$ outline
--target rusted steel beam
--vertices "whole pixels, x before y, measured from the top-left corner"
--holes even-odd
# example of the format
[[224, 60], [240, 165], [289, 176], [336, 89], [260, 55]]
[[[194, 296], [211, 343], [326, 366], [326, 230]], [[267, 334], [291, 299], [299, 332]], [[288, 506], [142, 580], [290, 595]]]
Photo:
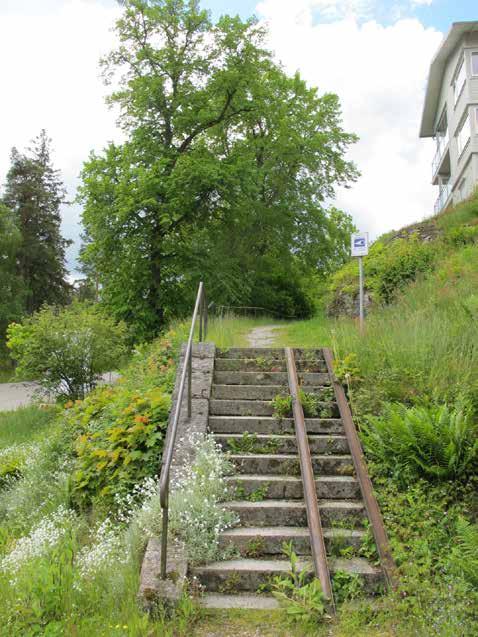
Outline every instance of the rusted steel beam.
[[378, 503], [374, 494], [362, 448], [342, 384], [337, 379], [333, 370], [333, 358], [330, 348], [323, 348], [323, 353], [327, 368], [334, 391], [336, 400], [351, 453], [356, 474], [360, 487], [366, 510], [370, 521], [382, 568], [385, 578], [389, 587], [396, 589], [398, 583], [395, 563], [393, 559], [388, 538]]
[[285, 348], [289, 386], [292, 399], [292, 405], [303, 487], [307, 516], [310, 541], [315, 573], [321, 583], [323, 595], [330, 601], [333, 611], [335, 612], [330, 575], [327, 562], [325, 545], [317, 497], [315, 478], [313, 470], [309, 445], [305, 423], [303, 408], [300, 400], [299, 387], [294, 352], [291, 348]]

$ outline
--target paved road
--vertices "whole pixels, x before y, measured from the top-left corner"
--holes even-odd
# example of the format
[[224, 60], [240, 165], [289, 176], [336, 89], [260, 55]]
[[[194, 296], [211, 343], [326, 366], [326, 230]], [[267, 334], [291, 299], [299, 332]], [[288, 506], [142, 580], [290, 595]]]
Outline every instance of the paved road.
[[34, 394], [39, 388], [37, 384], [32, 382], [18, 382], [16, 383], [4, 383], [0, 384], [0, 411], [4, 411], [16, 409], [16, 408], [30, 404], [34, 398]]
[[[31, 382], [18, 382], [14, 383], [0, 383], [0, 411], [5, 411], [12, 410], [30, 404], [36, 398], [39, 388], [38, 384]], [[119, 376], [116, 372], [110, 372], [103, 375], [103, 379], [100, 383], [110, 383], [115, 382]]]

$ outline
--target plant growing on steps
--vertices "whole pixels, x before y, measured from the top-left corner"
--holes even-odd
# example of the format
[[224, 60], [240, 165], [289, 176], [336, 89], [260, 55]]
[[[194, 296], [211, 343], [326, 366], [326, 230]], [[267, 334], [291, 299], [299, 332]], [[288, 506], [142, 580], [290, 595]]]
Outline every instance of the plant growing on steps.
[[337, 604], [340, 604], [346, 601], [352, 600], [362, 596], [364, 590], [363, 583], [359, 575], [355, 573], [351, 573], [341, 570], [337, 570], [332, 577], [332, 585], [334, 597]]
[[326, 602], [319, 579], [311, 578], [310, 570], [304, 569], [299, 571], [297, 554], [293, 551], [292, 542], [284, 542], [283, 551], [290, 561], [290, 569], [286, 576], [277, 576], [272, 579], [272, 593], [284, 608], [289, 620], [294, 623], [299, 623], [303, 626], [311, 629], [315, 627], [327, 618], [326, 609]]
[[271, 402], [273, 409], [273, 417], [280, 421], [284, 418], [290, 417], [292, 412], [292, 396], [287, 394], [277, 394]]
[[245, 453], [258, 454], [272, 454], [276, 453], [278, 448], [280, 445], [280, 440], [276, 438], [271, 438], [262, 444], [256, 433], [244, 432], [240, 438], [229, 438], [227, 441], [228, 448], [232, 454], [241, 454]]

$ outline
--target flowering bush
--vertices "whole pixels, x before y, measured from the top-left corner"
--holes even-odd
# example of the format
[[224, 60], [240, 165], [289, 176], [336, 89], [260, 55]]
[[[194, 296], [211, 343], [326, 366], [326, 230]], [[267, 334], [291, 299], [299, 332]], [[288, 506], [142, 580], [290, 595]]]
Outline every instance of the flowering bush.
[[211, 436], [206, 436], [201, 440], [192, 442], [197, 449], [194, 463], [186, 468], [172, 481], [172, 493], [170, 497], [170, 530], [185, 543], [189, 559], [193, 563], [205, 562], [217, 559], [219, 546], [219, 534], [226, 529], [238, 522], [237, 516], [222, 505], [228, 496], [228, 488], [224, 478], [232, 469], [231, 463]]

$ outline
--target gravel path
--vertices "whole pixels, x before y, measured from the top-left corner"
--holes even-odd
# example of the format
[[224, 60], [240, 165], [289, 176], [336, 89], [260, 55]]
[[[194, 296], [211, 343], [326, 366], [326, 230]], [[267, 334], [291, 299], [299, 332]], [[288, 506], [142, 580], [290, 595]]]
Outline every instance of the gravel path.
[[268, 347], [273, 345], [275, 339], [274, 330], [280, 329], [281, 326], [277, 325], [270, 325], [254, 328], [247, 336], [248, 341], [250, 347]]

